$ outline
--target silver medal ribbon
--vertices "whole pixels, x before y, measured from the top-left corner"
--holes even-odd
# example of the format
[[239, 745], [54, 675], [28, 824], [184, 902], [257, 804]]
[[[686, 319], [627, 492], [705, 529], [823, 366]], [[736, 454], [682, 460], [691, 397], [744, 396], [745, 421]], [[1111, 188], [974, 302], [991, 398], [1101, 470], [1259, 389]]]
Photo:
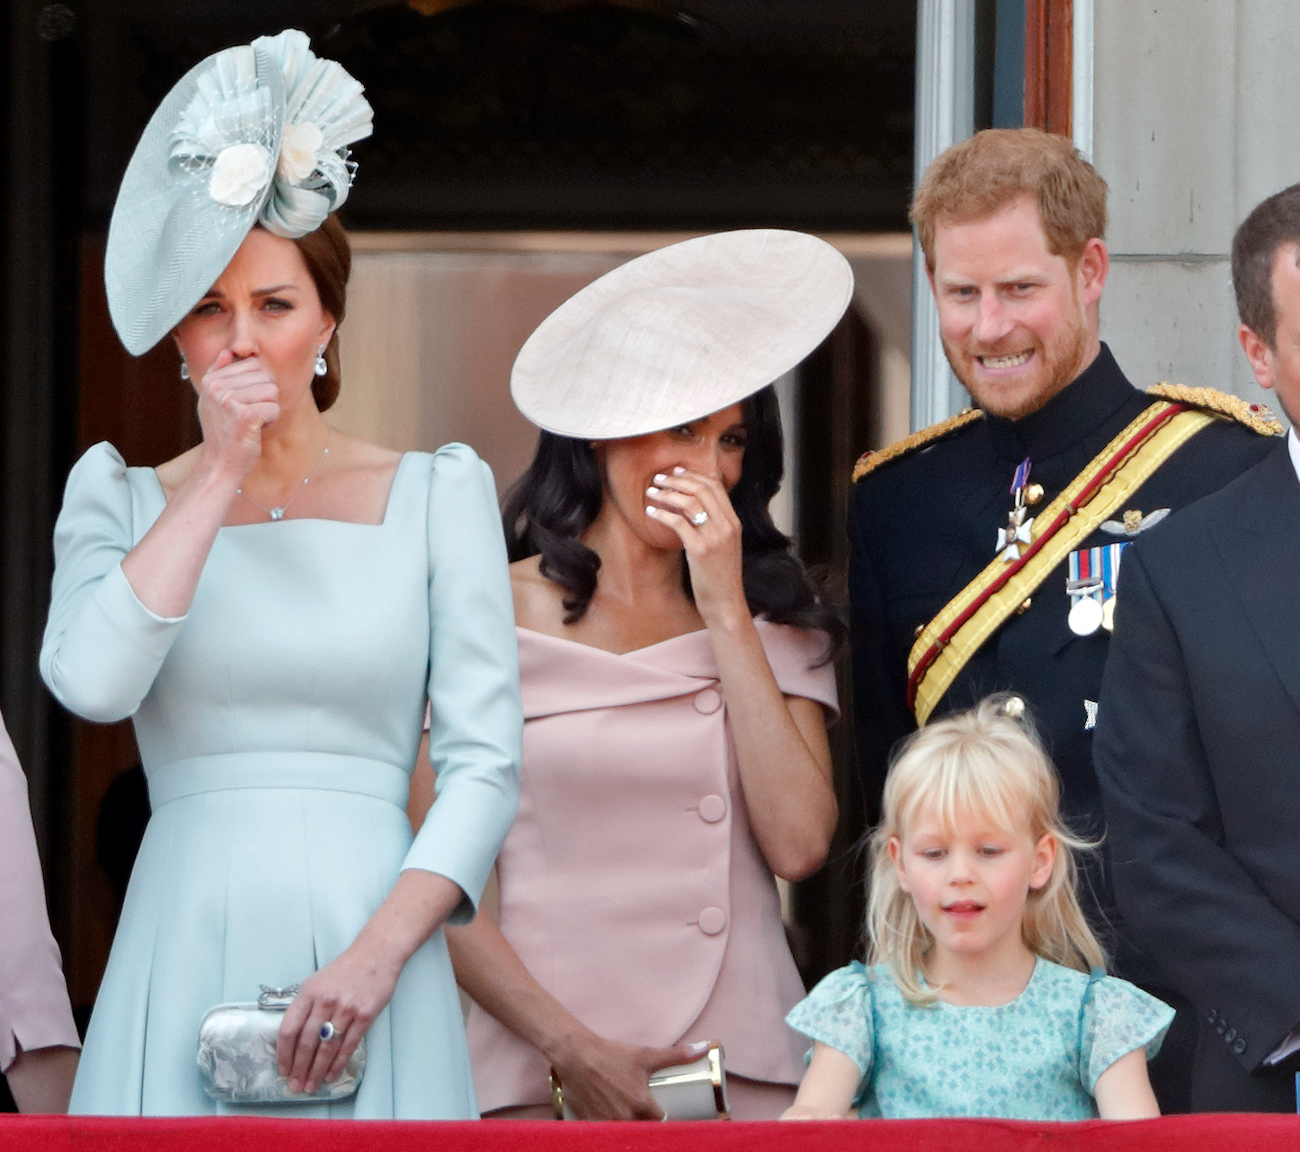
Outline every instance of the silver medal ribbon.
[[1074, 550], [1068, 557], [1067, 592], [1071, 601], [1067, 622], [1071, 632], [1082, 637], [1090, 636], [1103, 627], [1109, 631], [1113, 629], [1115, 593], [1122, 552], [1128, 545], [1128, 541], [1104, 546]]

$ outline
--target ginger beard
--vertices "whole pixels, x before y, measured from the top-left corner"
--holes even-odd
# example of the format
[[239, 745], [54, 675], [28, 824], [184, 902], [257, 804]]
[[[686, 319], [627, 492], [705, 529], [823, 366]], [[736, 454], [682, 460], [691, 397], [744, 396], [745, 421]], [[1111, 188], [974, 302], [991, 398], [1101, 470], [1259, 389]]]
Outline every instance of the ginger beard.
[[1098, 351], [1095, 310], [1105, 280], [1107, 256], [1101, 239], [1089, 240], [1078, 257], [1071, 260], [1051, 251], [1034, 202], [1022, 196], [984, 217], [966, 221], [941, 220], [934, 231], [932, 281], [944, 349], [952, 369], [983, 411], [1014, 420], [1037, 410], [1071, 383]]
[[988, 414], [1015, 420], [1037, 411], [1078, 377], [1083, 368], [1089, 344], [1090, 330], [1076, 291], [1071, 293], [1075, 315], [1073, 323], [1063, 322], [1043, 337], [1027, 329], [1020, 329], [987, 347], [971, 339], [942, 338], [945, 354], [954, 373], [980, 408]]

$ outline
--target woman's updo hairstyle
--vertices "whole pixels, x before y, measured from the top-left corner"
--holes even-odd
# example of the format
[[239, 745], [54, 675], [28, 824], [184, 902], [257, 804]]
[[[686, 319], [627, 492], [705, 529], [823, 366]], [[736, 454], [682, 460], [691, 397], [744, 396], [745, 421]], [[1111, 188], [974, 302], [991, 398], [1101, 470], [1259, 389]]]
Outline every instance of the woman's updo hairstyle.
[[324, 353], [328, 370], [325, 375], [313, 378], [312, 391], [317, 407], [323, 413], [337, 401], [341, 385], [341, 374], [339, 354], [339, 331], [346, 312], [346, 289], [351, 269], [352, 256], [347, 234], [336, 215], [330, 214], [316, 230], [293, 240], [303, 258], [314, 284], [322, 306], [335, 322], [335, 329]]

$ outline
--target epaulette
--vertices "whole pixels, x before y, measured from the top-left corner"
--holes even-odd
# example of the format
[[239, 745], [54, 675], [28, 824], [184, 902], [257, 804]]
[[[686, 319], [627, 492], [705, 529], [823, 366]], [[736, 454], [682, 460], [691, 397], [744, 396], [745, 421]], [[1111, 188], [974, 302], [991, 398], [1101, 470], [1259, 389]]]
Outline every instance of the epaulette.
[[981, 418], [984, 412], [976, 408], [967, 408], [954, 416], [917, 431], [879, 450], [868, 451], [860, 456], [853, 469], [852, 480], [857, 481], [881, 465], [932, 443]]
[[1228, 417], [1261, 435], [1278, 436], [1285, 434], [1285, 429], [1267, 405], [1249, 402], [1240, 397], [1207, 387], [1192, 387], [1162, 381], [1148, 390], [1148, 396], [1180, 403]]

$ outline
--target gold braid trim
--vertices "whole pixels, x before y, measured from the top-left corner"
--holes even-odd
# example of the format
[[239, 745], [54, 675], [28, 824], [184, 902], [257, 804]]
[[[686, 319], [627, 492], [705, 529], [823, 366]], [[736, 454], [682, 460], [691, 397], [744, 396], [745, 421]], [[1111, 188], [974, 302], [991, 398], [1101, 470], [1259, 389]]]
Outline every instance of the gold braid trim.
[[852, 481], [856, 482], [879, 466], [942, 438], [982, 417], [983, 411], [973, 408], [969, 408], [949, 418], [917, 431], [881, 449], [863, 453], [856, 462], [852, 475]]
[[1214, 414], [1157, 399], [1118, 434], [1033, 521], [1031, 544], [1019, 558], [1007, 563], [998, 555], [921, 630], [908, 657], [908, 702], [921, 726], [925, 723], [972, 655], [989, 639], [1085, 538], [1129, 499], [1183, 443], [1218, 419]]
[[1194, 387], [1165, 382], [1160, 382], [1147, 391], [1150, 396], [1184, 404], [1230, 418], [1261, 435], [1278, 436], [1285, 434], [1285, 429], [1268, 406], [1249, 402], [1240, 397], [1207, 387]]

